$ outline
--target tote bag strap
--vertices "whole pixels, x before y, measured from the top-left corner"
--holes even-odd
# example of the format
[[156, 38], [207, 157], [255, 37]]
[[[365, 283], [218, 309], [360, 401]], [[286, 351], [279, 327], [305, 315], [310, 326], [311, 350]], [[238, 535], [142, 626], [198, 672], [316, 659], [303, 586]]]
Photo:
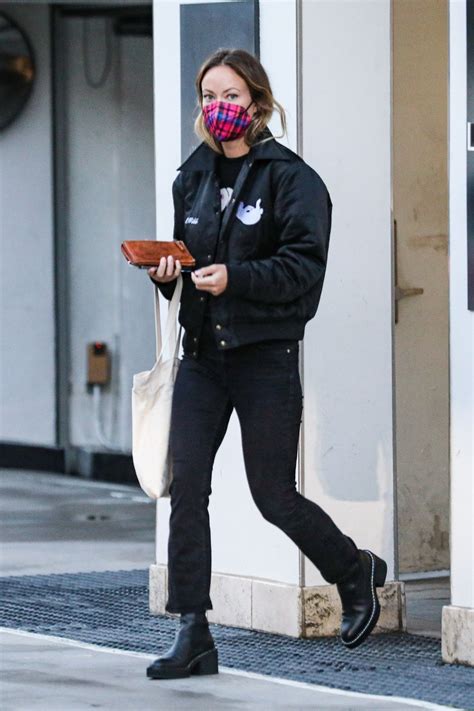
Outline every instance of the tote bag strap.
[[177, 277], [177, 281], [171, 301], [169, 305], [163, 339], [162, 337], [160, 312], [159, 291], [157, 285], [155, 288], [155, 325], [156, 347], [156, 357], [157, 361], [161, 360], [164, 350], [170, 342], [174, 345], [174, 356], [179, 349], [179, 345], [182, 329], [181, 324], [177, 338], [177, 317], [182, 290], [183, 284], [183, 278], [181, 274]]

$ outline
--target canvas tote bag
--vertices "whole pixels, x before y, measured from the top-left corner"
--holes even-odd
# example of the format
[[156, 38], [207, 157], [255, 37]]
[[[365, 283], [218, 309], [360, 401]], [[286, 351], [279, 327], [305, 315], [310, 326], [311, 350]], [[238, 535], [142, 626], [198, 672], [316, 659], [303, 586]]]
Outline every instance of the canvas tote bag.
[[[156, 361], [151, 370], [139, 372], [133, 375], [132, 396], [132, 457], [135, 470], [141, 488], [152, 499], [169, 496], [169, 486], [173, 477], [169, 445], [172, 399], [174, 384], [180, 361], [178, 356], [182, 330], [181, 325], [177, 336], [177, 316], [184, 279], [180, 273], [169, 307], [163, 338], [161, 332], [159, 297], [159, 289], [155, 286]], [[165, 349], [168, 357], [164, 356]]]

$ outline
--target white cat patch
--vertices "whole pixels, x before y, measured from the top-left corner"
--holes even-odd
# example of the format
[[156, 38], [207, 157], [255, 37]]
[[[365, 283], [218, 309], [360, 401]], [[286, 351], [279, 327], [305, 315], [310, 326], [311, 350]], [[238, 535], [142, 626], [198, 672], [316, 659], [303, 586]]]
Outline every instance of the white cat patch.
[[243, 223], [247, 225], [251, 225], [255, 224], [259, 222], [264, 210], [260, 207], [261, 199], [258, 199], [255, 206], [249, 205], [245, 206], [243, 202], [240, 202], [236, 214], [238, 219]]
[[221, 188], [220, 192], [221, 198], [221, 211], [223, 211], [229, 203], [230, 202], [233, 191], [234, 190], [230, 187], [223, 187], [225, 188]]

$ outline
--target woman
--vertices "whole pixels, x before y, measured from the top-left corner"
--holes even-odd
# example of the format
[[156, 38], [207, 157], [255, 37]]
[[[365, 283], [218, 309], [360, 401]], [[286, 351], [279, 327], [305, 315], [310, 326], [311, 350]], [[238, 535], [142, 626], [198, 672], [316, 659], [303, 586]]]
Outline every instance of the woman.
[[[205, 613], [210, 608], [211, 553], [208, 508], [213, 463], [234, 407], [240, 422], [246, 474], [253, 499], [263, 516], [286, 533], [315, 565], [328, 582], [337, 584], [343, 607], [341, 640], [349, 649], [358, 646], [373, 629], [380, 611], [375, 587], [384, 585], [387, 564], [370, 551], [359, 549], [318, 505], [296, 492], [295, 469], [303, 398], [298, 366], [299, 345], [306, 324], [316, 313], [323, 285], [331, 225], [332, 204], [326, 186], [318, 174], [295, 153], [275, 140], [267, 125], [276, 107], [286, 131], [285, 111], [274, 98], [266, 72], [258, 60], [246, 51], [221, 49], [208, 58], [195, 78], [200, 110], [194, 127], [202, 142], [181, 166], [172, 188], [175, 212], [174, 239], [183, 239], [196, 259], [196, 271], [184, 274], [179, 320], [184, 329], [183, 354], [174, 388], [170, 443], [174, 471], [170, 492], [171, 509], [168, 548], [168, 612], [180, 614], [180, 627], [172, 647], [146, 670], [150, 678], [172, 678], [218, 672], [217, 653]], [[170, 256], [147, 273], [169, 300], [182, 266]]]

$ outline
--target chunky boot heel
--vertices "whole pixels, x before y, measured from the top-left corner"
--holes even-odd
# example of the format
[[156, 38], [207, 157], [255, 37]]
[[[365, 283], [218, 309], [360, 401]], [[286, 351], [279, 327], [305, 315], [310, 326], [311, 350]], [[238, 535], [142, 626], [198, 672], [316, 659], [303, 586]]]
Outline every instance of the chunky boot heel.
[[155, 660], [147, 669], [147, 676], [152, 679], [172, 679], [188, 677], [192, 674], [200, 675], [218, 673], [217, 653], [205, 613], [191, 613], [181, 614], [180, 627], [172, 647], [163, 655]]
[[217, 649], [213, 649], [203, 654], [195, 661], [191, 670], [191, 674], [198, 675], [214, 674], [218, 673], [218, 658]]
[[387, 574], [387, 565], [385, 561], [373, 553], [372, 554], [375, 561], [374, 583], [376, 587], [382, 587], [384, 586]]

